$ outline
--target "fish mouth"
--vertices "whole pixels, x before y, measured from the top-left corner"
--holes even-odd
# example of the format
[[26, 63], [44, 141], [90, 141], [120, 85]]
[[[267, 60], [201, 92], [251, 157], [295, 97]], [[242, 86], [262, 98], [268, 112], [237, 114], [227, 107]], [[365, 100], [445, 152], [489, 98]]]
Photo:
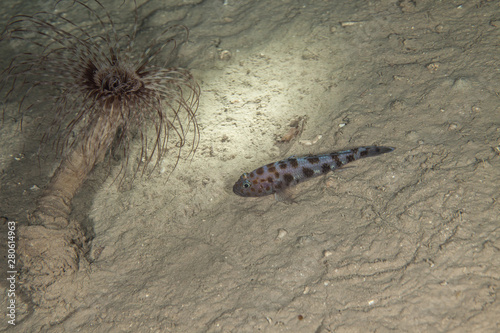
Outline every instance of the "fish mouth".
[[234, 183], [233, 189], [233, 193], [235, 193], [235, 194], [240, 196], [244, 196], [244, 194], [242, 193], [240, 188], [237, 183], [235, 185]]

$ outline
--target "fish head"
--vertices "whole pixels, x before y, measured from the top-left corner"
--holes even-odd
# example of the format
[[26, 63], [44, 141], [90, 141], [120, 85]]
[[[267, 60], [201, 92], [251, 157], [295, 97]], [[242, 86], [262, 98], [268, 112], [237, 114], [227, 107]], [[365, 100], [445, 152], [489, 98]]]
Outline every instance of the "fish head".
[[265, 179], [253, 178], [255, 179], [250, 178], [248, 174], [244, 173], [234, 185], [233, 188], [233, 192], [239, 196], [248, 197], [256, 197], [265, 196], [274, 193], [273, 187], [272, 183]]

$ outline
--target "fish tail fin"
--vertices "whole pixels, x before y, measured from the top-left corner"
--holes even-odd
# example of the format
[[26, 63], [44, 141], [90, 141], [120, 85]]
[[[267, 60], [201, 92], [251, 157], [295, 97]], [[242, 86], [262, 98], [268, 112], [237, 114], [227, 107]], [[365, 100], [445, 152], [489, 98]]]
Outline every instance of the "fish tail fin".
[[394, 151], [396, 149], [392, 147], [382, 146], [364, 146], [366, 147], [361, 147], [357, 148], [358, 152], [356, 153], [361, 157], [370, 157], [379, 155]]

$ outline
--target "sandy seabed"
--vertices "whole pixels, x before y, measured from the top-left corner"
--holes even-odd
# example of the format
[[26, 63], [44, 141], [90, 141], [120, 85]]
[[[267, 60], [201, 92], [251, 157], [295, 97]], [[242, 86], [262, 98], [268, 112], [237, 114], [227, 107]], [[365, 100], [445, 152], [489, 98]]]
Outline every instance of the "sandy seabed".
[[[0, 331], [37, 332], [496, 332], [500, 331], [500, 201], [500, 3], [496, 1], [398, 1], [392, 0], [284, 1], [154, 1], [138, 1], [142, 31], [173, 21], [190, 27], [190, 41], [180, 48], [181, 64], [191, 69], [202, 89], [198, 118], [202, 137], [195, 156], [182, 161], [171, 175], [168, 170], [173, 161], [168, 159], [151, 175], [120, 186], [104, 167], [96, 169], [73, 203], [74, 218], [91, 230], [93, 238], [87, 260], [91, 260], [59, 294], [44, 296], [73, 300], [52, 310], [31, 305], [28, 296], [18, 300], [17, 325], [13, 328], [2, 315]], [[351, 167], [299, 185], [293, 190], [294, 204], [275, 201], [273, 197], [243, 198], [232, 194], [232, 185], [242, 173], [292, 155], [316, 154], [375, 144], [396, 147], [395, 152], [351, 163]], [[39, 161], [34, 153], [38, 143], [33, 117], [25, 120], [23, 132], [19, 132], [16, 116], [6, 117], [0, 132], [0, 213], [24, 225], [29, 212], [59, 160]], [[297, 122], [303, 123], [303, 131], [289, 143], [278, 142]], [[19, 3], [1, 13], [2, 23], [20, 10]], [[2, 225], [2, 251], [6, 253], [6, 224]], [[120, 6], [111, 11], [115, 22], [120, 22]], [[10, 55], [3, 52], [2, 66], [7, 66]], [[6, 287], [5, 268], [1, 267], [2, 287]], [[6, 311], [7, 297], [1, 297], [1, 308]]]

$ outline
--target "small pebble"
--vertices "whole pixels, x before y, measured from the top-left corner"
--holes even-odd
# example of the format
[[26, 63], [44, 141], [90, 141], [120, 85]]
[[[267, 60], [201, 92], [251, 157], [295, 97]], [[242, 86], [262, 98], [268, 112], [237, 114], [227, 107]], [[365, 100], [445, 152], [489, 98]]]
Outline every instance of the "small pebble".
[[230, 51], [226, 50], [222, 50], [219, 54], [219, 59], [222, 60], [227, 61], [231, 59], [232, 55]]
[[431, 63], [426, 66], [426, 67], [429, 71], [429, 72], [433, 73], [431, 72], [435, 72], [437, 71], [439, 67], [439, 63], [437, 62], [433, 63]]
[[303, 145], [308, 146], [316, 144], [322, 137], [322, 135], [317, 135], [314, 139], [310, 140], [299, 140], [299, 143]]
[[286, 237], [288, 233], [286, 229], [280, 228], [279, 230], [278, 228], [278, 233], [276, 238], [274, 239], [276, 240], [278, 240], [276, 241], [281, 240], [285, 237]]

